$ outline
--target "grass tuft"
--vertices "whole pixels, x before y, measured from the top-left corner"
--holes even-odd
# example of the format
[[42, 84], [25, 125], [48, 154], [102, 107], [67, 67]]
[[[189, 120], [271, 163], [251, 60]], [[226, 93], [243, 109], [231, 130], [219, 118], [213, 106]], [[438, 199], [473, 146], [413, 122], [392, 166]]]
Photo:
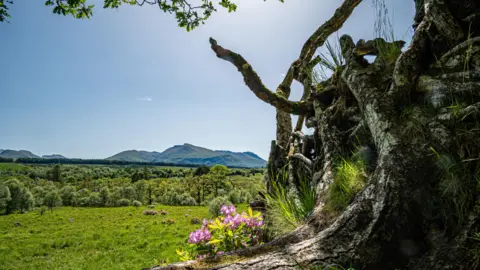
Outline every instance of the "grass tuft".
[[326, 209], [335, 212], [343, 211], [350, 203], [357, 193], [365, 187], [367, 181], [366, 164], [360, 160], [350, 160], [342, 159], [337, 166], [333, 183], [330, 186], [328, 190], [326, 205]]
[[267, 226], [267, 233], [269, 237], [276, 237], [292, 231], [304, 222], [307, 217], [312, 213], [315, 206], [316, 192], [316, 188], [310, 186], [310, 179], [303, 178], [299, 179], [298, 192], [299, 197], [297, 201], [287, 187], [288, 179], [288, 173], [284, 167], [278, 174], [275, 181], [272, 184], [272, 189], [270, 193], [264, 192], [266, 195], [266, 199], [267, 213], [265, 221]]

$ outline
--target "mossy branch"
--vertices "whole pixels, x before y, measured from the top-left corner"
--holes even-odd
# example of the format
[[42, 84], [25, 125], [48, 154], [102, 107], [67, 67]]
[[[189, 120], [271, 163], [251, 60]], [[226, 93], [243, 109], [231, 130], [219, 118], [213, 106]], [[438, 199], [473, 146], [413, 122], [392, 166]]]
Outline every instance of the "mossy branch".
[[260, 78], [247, 61], [239, 54], [233, 52], [218, 45], [216, 41], [212, 38], [210, 38], [211, 49], [216, 53], [217, 57], [230, 62], [234, 65], [243, 76], [246, 84], [250, 89], [258, 98], [284, 112], [299, 115], [303, 115], [313, 113], [313, 102], [307, 101], [293, 102], [282, 96], [273, 92], [266, 88]]

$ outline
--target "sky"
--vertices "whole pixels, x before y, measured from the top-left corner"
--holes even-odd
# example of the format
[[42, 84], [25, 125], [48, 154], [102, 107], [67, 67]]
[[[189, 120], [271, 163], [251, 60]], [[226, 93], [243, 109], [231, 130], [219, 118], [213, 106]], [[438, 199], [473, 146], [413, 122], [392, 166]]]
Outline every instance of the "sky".
[[[190, 32], [178, 27], [174, 16], [164, 13], [155, 6], [132, 7], [125, 5], [116, 10], [102, 9], [102, 0], [86, 0], [96, 5], [93, 17], [88, 20], [80, 20], [55, 14], [41, 1], [16, 0], [10, 7], [11, 23], [0, 23], [0, 116], [0, 149], [28, 150], [38, 155], [58, 153], [71, 158], [105, 158], [125, 150], [162, 151], [174, 145], [188, 143], [216, 150], [251, 151], [267, 160], [271, 141], [275, 139], [275, 108], [257, 98], [244, 83], [241, 75], [231, 63], [218, 59], [210, 48], [209, 37], [215, 38], [221, 46], [241, 54], [251, 64], [268, 88], [274, 91], [293, 61], [297, 59], [305, 41], [341, 4], [342, 0], [287, 0], [283, 3], [273, 0], [238, 0], [237, 12], [229, 13], [220, 7], [205, 24]], [[355, 10], [338, 35], [349, 33], [355, 40], [374, 38], [374, 17], [373, 0], [365, 0]], [[396, 38], [410, 41], [415, 1], [385, 0], [393, 23]], [[295, 83], [292, 89], [291, 100], [299, 100], [302, 93], [301, 84]]]

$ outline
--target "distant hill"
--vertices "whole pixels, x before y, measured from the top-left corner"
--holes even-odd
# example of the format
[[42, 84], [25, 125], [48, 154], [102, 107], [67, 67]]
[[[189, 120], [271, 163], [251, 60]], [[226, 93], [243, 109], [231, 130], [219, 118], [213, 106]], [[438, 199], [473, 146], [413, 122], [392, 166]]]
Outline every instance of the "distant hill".
[[15, 159], [20, 158], [40, 158], [40, 157], [34, 154], [29, 151], [25, 150], [4, 150], [0, 152], [0, 157], [7, 158], [11, 158]]
[[42, 158], [47, 159], [68, 159], [62, 155], [57, 154], [53, 154], [51, 155], [43, 155]]
[[252, 152], [245, 152], [241, 153], [221, 150], [212, 150], [186, 143], [182, 145], [176, 145], [160, 153], [158, 152], [152, 152], [132, 150], [124, 151], [106, 159], [109, 160], [114, 160], [140, 162], [159, 162], [189, 165], [213, 165], [218, 164], [235, 167], [264, 167], [267, 162]]
[[[180, 165], [204, 165], [211, 166], [219, 164], [231, 167], [239, 167], [256, 168], [265, 167], [267, 162], [252, 152], [235, 152], [224, 150], [213, 150], [186, 143], [184, 144], [171, 147], [162, 152], [153, 152], [133, 150], [124, 151], [105, 159], [106, 160], [131, 162], [136, 163], [153, 162]], [[25, 150], [0, 150], [0, 157], [13, 159], [26, 158], [30, 158], [43, 159], [69, 159], [64, 156], [59, 154], [45, 155], [41, 157]]]

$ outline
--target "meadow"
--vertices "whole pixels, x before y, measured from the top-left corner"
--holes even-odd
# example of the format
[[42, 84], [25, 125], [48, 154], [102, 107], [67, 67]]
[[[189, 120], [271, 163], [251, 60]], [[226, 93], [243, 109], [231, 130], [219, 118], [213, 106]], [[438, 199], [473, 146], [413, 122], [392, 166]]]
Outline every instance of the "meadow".
[[[146, 207], [114, 207], [94, 208], [60, 207], [41, 215], [39, 209], [23, 214], [15, 214], [0, 216], [0, 269], [138, 269], [147, 268], [160, 263], [179, 261], [175, 250], [184, 246], [190, 232], [202, 225], [191, 224], [192, 217], [202, 219], [210, 216], [207, 207], [197, 206], [168, 206], [156, 205], [155, 211], [166, 210], [168, 214], [151, 216], [142, 214]], [[166, 221], [171, 219], [176, 223], [170, 224]]]

